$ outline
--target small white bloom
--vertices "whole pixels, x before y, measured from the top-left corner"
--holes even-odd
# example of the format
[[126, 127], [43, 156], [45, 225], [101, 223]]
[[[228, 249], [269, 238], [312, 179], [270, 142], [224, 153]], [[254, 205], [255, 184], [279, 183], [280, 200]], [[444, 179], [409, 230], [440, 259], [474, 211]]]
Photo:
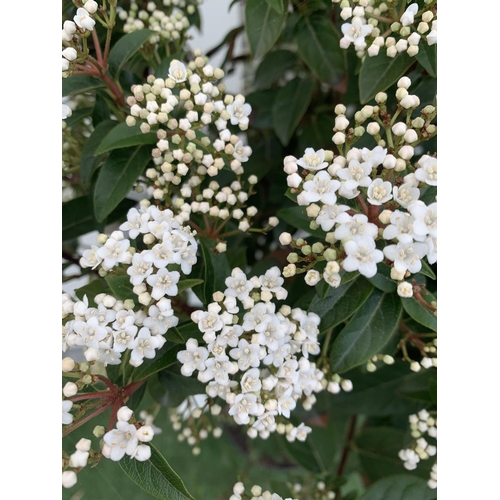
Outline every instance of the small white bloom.
[[417, 14], [418, 10], [418, 5], [417, 3], [413, 3], [407, 8], [401, 17], [400, 21], [403, 27], [410, 25], [414, 23], [414, 16]]
[[168, 76], [173, 79], [177, 83], [181, 83], [187, 80], [187, 71], [185, 65], [181, 62], [177, 60], [172, 60], [170, 64]]
[[328, 163], [324, 161], [325, 157], [325, 151], [322, 149], [316, 151], [312, 148], [307, 148], [302, 158], [298, 159], [295, 163], [305, 169], [313, 171], [324, 169], [328, 166]]
[[371, 24], [363, 24], [362, 18], [358, 17], [354, 17], [352, 20], [352, 23], [344, 23], [341, 27], [342, 33], [344, 34], [344, 38], [349, 42], [354, 43], [356, 50], [363, 50], [366, 46], [365, 37], [371, 34], [373, 27]]
[[76, 25], [83, 29], [92, 31], [94, 27], [95, 22], [90, 16], [89, 12], [84, 8], [78, 8], [75, 16], [74, 17], [74, 21]]

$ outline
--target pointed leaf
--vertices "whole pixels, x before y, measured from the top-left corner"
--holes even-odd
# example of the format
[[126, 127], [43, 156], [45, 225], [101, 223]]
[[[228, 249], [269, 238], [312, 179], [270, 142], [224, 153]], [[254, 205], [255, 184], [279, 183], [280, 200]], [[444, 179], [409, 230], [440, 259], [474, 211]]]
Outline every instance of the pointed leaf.
[[[432, 330], [437, 332], [437, 317], [433, 312], [417, 301], [415, 297], [408, 298], [400, 298], [404, 309], [414, 320]], [[431, 302], [436, 300], [434, 296], [429, 292], [422, 296], [425, 301], [430, 304]]]
[[327, 285], [329, 289], [324, 298], [316, 296], [313, 300], [309, 308], [309, 312], [313, 312], [319, 315], [321, 319], [320, 331], [324, 332], [348, 319], [355, 311], [359, 309], [373, 291], [373, 286], [366, 280], [362, 278], [358, 278], [344, 284], [337, 288], [333, 288]]
[[151, 159], [151, 151], [149, 147], [145, 146], [136, 146], [112, 151], [100, 170], [96, 183], [93, 197], [95, 218], [101, 222], [127, 195]]
[[378, 92], [387, 90], [393, 84], [404, 74], [415, 60], [405, 53], [400, 53], [393, 58], [388, 57], [384, 52], [374, 57], [366, 57], [362, 65], [359, 76], [360, 104], [365, 104], [373, 98]]
[[301, 229], [309, 234], [321, 238], [325, 238], [325, 232], [320, 229], [310, 229], [310, 223], [312, 220], [307, 215], [305, 211], [305, 207], [299, 206], [292, 207], [280, 210], [277, 215], [279, 219], [283, 220], [297, 229]]
[[284, 12], [285, 8], [285, 1], [287, 5], [289, 0], [266, 0], [266, 1], [277, 13], [281, 14]]
[[205, 237], [200, 237], [201, 246], [204, 262], [204, 275], [203, 294], [205, 301], [203, 302], [211, 302], [213, 293], [216, 291], [224, 291], [226, 288], [225, 279], [231, 275], [231, 269], [225, 253], [220, 254], [214, 250], [215, 248], [215, 242]]
[[105, 278], [111, 290], [112, 295], [118, 300], [122, 300], [133, 299], [137, 304], [138, 300], [138, 296], [133, 292], [133, 286], [128, 275], [120, 276], [116, 276], [110, 275]]
[[401, 302], [396, 294], [385, 294], [378, 290], [374, 290], [372, 294], [354, 315], [347, 325], [340, 333], [333, 343], [330, 358], [331, 367], [334, 372], [343, 372], [367, 361], [380, 351], [397, 329], [402, 309]]
[[312, 80], [296, 78], [288, 83], [278, 91], [275, 102], [272, 109], [272, 119], [275, 132], [283, 145], [287, 145], [306, 111], [311, 101], [314, 85]]
[[62, 95], [65, 96], [77, 94], [87, 92], [99, 88], [103, 88], [106, 86], [103, 81], [94, 77], [86, 75], [75, 75], [70, 77], [63, 79], [62, 84]]
[[187, 490], [182, 480], [172, 468], [166, 460], [152, 444], [148, 443], [151, 448], [151, 456], [149, 460], [143, 462], [127, 457], [121, 460], [119, 464], [122, 469], [129, 477], [133, 481], [148, 493], [154, 497], [161, 500], [195, 500]]
[[283, 76], [285, 72], [293, 68], [297, 62], [297, 55], [287, 50], [278, 50], [269, 53], [265, 56], [255, 73], [254, 86], [255, 90], [268, 88]]
[[311, 70], [319, 79], [330, 83], [339, 81], [343, 76], [345, 69], [345, 51], [339, 46], [339, 37], [328, 17], [315, 15], [316, 16], [302, 16], [296, 28], [296, 36], [299, 55]]
[[188, 279], [180, 281], [179, 281], [177, 285], [178, 289], [178, 294], [179, 294], [186, 290], [203, 283], [204, 281], [200, 279]]
[[177, 353], [181, 350], [183, 346], [176, 344], [169, 344], [167, 340], [167, 343], [153, 359], [145, 359], [143, 363], [133, 371], [133, 381], [138, 381], [149, 377], [155, 373], [159, 372], [177, 363]]
[[282, 14], [277, 13], [265, 0], [248, 0], [245, 9], [246, 27], [246, 31], [251, 51], [255, 58], [260, 58], [268, 52], [277, 41], [284, 27], [286, 16], [286, 11]]
[[108, 64], [111, 72], [116, 75], [123, 67], [126, 62], [135, 54], [148, 39], [148, 38], [156, 32], [147, 29], [143, 29], [125, 35], [116, 42], [109, 54]]
[[384, 478], [374, 484], [361, 496], [360, 500], [435, 500], [437, 496], [436, 490], [432, 490], [427, 486], [427, 482], [423, 479], [411, 476], [407, 474], [397, 475]]
[[115, 149], [129, 147], [144, 144], [154, 144], [158, 141], [156, 134], [152, 132], [145, 134], [140, 131], [140, 123], [136, 123], [133, 127], [129, 127], [126, 123], [120, 123], [115, 126], [104, 138], [98, 147], [95, 152], [96, 156]]
[[418, 61], [430, 75], [435, 78], [437, 77], [437, 44], [430, 46], [425, 42], [419, 43], [419, 51], [415, 57]]

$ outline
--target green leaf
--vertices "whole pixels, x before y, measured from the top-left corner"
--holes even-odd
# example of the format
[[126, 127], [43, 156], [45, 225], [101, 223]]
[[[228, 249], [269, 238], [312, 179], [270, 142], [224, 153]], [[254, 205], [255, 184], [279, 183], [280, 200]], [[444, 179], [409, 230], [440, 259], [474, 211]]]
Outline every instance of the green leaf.
[[246, 31], [251, 51], [255, 58], [260, 58], [268, 52], [277, 41], [284, 27], [286, 16], [286, 11], [282, 14], [277, 13], [265, 0], [248, 0], [245, 7]]
[[309, 308], [309, 312], [313, 312], [319, 315], [321, 319], [320, 331], [324, 332], [348, 319], [355, 311], [359, 309], [373, 291], [373, 287], [366, 279], [358, 278], [336, 288], [330, 287], [323, 299], [316, 296], [313, 300]]
[[84, 118], [90, 116], [92, 113], [92, 108], [86, 107], [88, 108], [83, 108], [77, 109], [73, 111], [70, 117], [69, 117], [65, 120], [66, 126], [66, 127], [70, 127], [74, 125], [80, 121]]
[[397, 287], [397, 282], [390, 278], [390, 269], [387, 265], [383, 263], [379, 263], [377, 266], [377, 273], [372, 278], [368, 278], [368, 281], [374, 285], [378, 289], [388, 293], [392, 293], [396, 291]]
[[438, 279], [437, 278], [435, 274], [428, 264], [425, 260], [421, 260], [422, 266], [421, 271], [420, 269], [420, 274], [422, 274], [434, 280]]
[[109, 54], [108, 64], [111, 72], [115, 75], [120, 72], [124, 65], [141, 47], [155, 31], [144, 29], [143, 30], [135, 31], [125, 35], [116, 42]]
[[322, 228], [314, 229], [310, 229], [310, 223], [312, 220], [307, 215], [305, 211], [305, 207], [297, 206], [292, 207], [280, 210], [277, 214], [278, 218], [283, 220], [297, 229], [301, 229], [309, 234], [319, 237], [324, 239], [326, 233], [320, 229]]
[[129, 477], [134, 482], [151, 495], [161, 500], [195, 500], [187, 490], [182, 480], [171, 467], [164, 457], [160, 453], [151, 443], [148, 443], [151, 449], [151, 456], [149, 460], [142, 462], [137, 460], [126, 458], [120, 461], [119, 464], [122, 469]]
[[93, 175], [99, 166], [104, 155], [96, 155], [96, 151], [101, 142], [103, 137], [116, 125], [116, 122], [112, 120], [106, 120], [98, 124], [88, 139], [83, 149], [80, 161], [80, 173], [82, 185], [87, 188], [88, 188]]
[[104, 88], [106, 86], [102, 80], [86, 75], [75, 75], [70, 77], [63, 79], [62, 84], [62, 96], [72, 95], [86, 92], [100, 88]]
[[[432, 330], [437, 332], [437, 318], [433, 312], [417, 301], [415, 297], [408, 298], [400, 298], [404, 309], [414, 320]], [[428, 291], [426, 295], [422, 295], [423, 299], [429, 304], [437, 299]]]
[[141, 146], [126, 148], [112, 151], [100, 170], [96, 183], [93, 197], [94, 211], [97, 221], [103, 221], [108, 214], [123, 200], [130, 191], [134, 184], [149, 162], [151, 158], [151, 152], [149, 147]]
[[287, 5], [289, 0], [266, 0], [267, 4], [271, 6], [277, 13], [282, 14], [285, 10], [285, 1]]
[[169, 398], [177, 402], [174, 406], [179, 404], [190, 395], [206, 394], [205, 390], [206, 386], [195, 378], [193, 377], [186, 377], [179, 373], [179, 369], [177, 365], [174, 365], [165, 370], [160, 371], [158, 374], [158, 379], [162, 386], [167, 389]]
[[365, 104], [373, 98], [378, 92], [387, 90], [393, 84], [404, 74], [414, 61], [407, 53], [400, 53], [393, 58], [388, 57], [384, 52], [374, 57], [366, 57], [362, 65], [359, 76], [360, 104]]
[[415, 57], [418, 61], [430, 75], [435, 78], [437, 77], [437, 44], [430, 46], [426, 43], [422, 43], [418, 45], [419, 51]]
[[178, 294], [179, 294], [186, 290], [203, 283], [204, 281], [205, 280], [197, 279], [187, 279], [177, 283], [178, 290]]
[[256, 71], [253, 85], [256, 90], [265, 89], [269, 87], [283, 76], [285, 72], [293, 68], [297, 62], [297, 55], [287, 50], [277, 50], [267, 54], [264, 58]]
[[436, 490], [432, 490], [427, 486], [427, 482], [423, 479], [406, 474], [402, 474], [384, 478], [374, 484], [361, 496], [360, 500], [435, 500], [437, 496]]
[[161, 78], [165, 79], [169, 77], [168, 76], [170, 68], [170, 64], [173, 59], [177, 60], [182, 61], [184, 57], [184, 53], [178, 52], [174, 54], [163, 59], [156, 70], [155, 69], [155, 74], [156, 78]]
[[90, 201], [87, 196], [83, 196], [74, 199], [62, 204], [62, 241], [67, 241], [92, 231], [95, 229], [96, 223], [93, 215]]
[[297, 47], [299, 54], [302, 59], [315, 75], [321, 80], [332, 83], [337, 82], [342, 78], [345, 70], [345, 51], [339, 47], [339, 37], [328, 17], [323, 15], [302, 16], [296, 28]]
[[102, 279], [97, 279], [92, 281], [88, 284], [75, 290], [75, 294], [79, 300], [84, 300], [84, 296], [86, 295], [90, 305], [91, 304], [95, 304], [94, 299], [96, 295], [109, 291], [106, 285]]
[[431, 400], [434, 404], [437, 404], [437, 380], [435, 379], [431, 379], [429, 382], [429, 392]]
[[109, 275], [105, 279], [111, 290], [112, 295], [119, 300], [123, 300], [132, 299], [137, 303], [138, 297], [133, 291], [133, 286], [128, 275], [122, 276], [117, 276]]
[[231, 270], [225, 253], [219, 254], [218, 252], [214, 251], [216, 243], [209, 239], [204, 237], [200, 237], [201, 246], [204, 262], [204, 281], [202, 289], [203, 289], [204, 302], [211, 302], [213, 293], [216, 291], [222, 291], [226, 289], [225, 279], [231, 275]]
[[115, 149], [123, 148], [145, 144], [154, 144], [158, 141], [156, 134], [152, 132], [145, 134], [140, 131], [140, 123], [136, 123], [133, 127], [129, 127], [126, 123], [120, 123], [115, 126], [104, 138], [94, 153], [96, 156]]
[[343, 372], [367, 361], [380, 351], [397, 329], [402, 309], [401, 303], [397, 295], [383, 293], [375, 289], [372, 294], [357, 311], [344, 329], [340, 333], [333, 343], [330, 358], [331, 367], [334, 372]]
[[138, 367], [133, 372], [133, 381], [138, 381], [149, 377], [155, 373], [159, 372], [177, 363], [177, 353], [181, 350], [182, 346], [178, 344], [170, 344], [166, 343], [166, 349], [161, 349], [155, 358], [151, 359], [147, 359]]
[[304, 79], [296, 78], [289, 82], [277, 92], [276, 99], [272, 108], [272, 120], [274, 129], [283, 146], [287, 146], [291, 138], [307, 109], [311, 101], [314, 85], [313, 81], [309, 79]]

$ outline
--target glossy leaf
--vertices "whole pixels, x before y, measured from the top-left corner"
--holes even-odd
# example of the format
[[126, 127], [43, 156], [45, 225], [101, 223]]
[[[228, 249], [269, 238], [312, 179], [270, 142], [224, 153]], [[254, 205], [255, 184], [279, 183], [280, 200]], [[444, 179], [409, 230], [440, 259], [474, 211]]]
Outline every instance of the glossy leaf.
[[327, 285], [329, 289], [323, 299], [317, 296], [313, 300], [309, 308], [309, 312], [313, 312], [319, 315], [321, 319], [320, 331], [324, 332], [348, 319], [355, 311], [359, 309], [373, 291], [373, 286], [366, 280], [362, 278], [358, 278], [336, 288], [332, 288]]
[[387, 265], [383, 263], [379, 263], [377, 266], [377, 273], [372, 278], [368, 278], [368, 281], [373, 284], [377, 288], [385, 292], [391, 293], [396, 292], [397, 286], [397, 282], [390, 277], [390, 269]]
[[152, 359], [145, 359], [143, 363], [133, 371], [133, 380], [138, 381], [149, 377], [154, 374], [159, 372], [177, 363], [177, 354], [182, 347], [178, 344], [169, 344], [168, 340], [164, 347], [158, 352], [156, 357]]
[[87, 196], [83, 196], [71, 200], [62, 204], [62, 241], [67, 241], [78, 237], [94, 230], [96, 223], [89, 198]]
[[361, 496], [360, 500], [435, 500], [437, 496], [436, 490], [432, 490], [427, 486], [427, 482], [423, 479], [406, 474], [402, 474], [384, 478], [373, 485]]
[[62, 96], [66, 96], [88, 92], [99, 88], [103, 88], [106, 86], [103, 81], [97, 78], [91, 76], [85, 75], [75, 75], [70, 77], [62, 79]]
[[247, 0], [245, 11], [246, 25], [246, 32], [252, 54], [256, 58], [260, 58], [268, 52], [277, 41], [283, 29], [286, 17], [286, 13], [280, 14], [276, 12], [266, 0]]
[[145, 134], [141, 132], [139, 123], [130, 128], [126, 123], [120, 123], [115, 126], [104, 138], [94, 153], [96, 156], [115, 149], [123, 148], [145, 144], [154, 144], [158, 141], [156, 134], [152, 132]]
[[330, 361], [332, 370], [336, 372], [343, 372], [368, 361], [371, 357], [380, 352], [383, 347], [397, 329], [402, 309], [399, 297], [394, 294], [386, 294], [375, 289], [370, 296], [340, 333], [333, 343], [331, 352]]
[[435, 274], [428, 264], [425, 260], [421, 260], [422, 266], [421, 271], [420, 269], [420, 274], [422, 274], [434, 280], [438, 279], [437, 278]]
[[393, 58], [388, 57], [385, 53], [381, 53], [375, 57], [366, 57], [362, 65], [359, 75], [359, 82], [360, 100], [361, 104], [365, 104], [373, 98], [378, 92], [387, 90], [393, 84], [404, 74], [415, 60], [405, 53], [400, 53]]
[[76, 297], [80, 300], [83, 300], [86, 295], [89, 302], [89, 305], [95, 304], [94, 300], [95, 296], [101, 293], [107, 292], [109, 291], [103, 279], [97, 279], [92, 281], [88, 284], [75, 290]]
[[115, 75], [120, 72], [120, 71], [128, 60], [137, 52], [148, 39], [155, 32], [147, 29], [143, 29], [125, 35], [116, 42], [110, 52], [108, 62], [110, 70]]
[[344, 74], [345, 62], [345, 51], [339, 47], [339, 37], [328, 17], [323, 15], [319, 15], [302, 17], [297, 25], [296, 30], [297, 47], [299, 54], [302, 59], [315, 75], [321, 80], [332, 83], [340, 80]]
[[119, 462], [121, 468], [134, 482], [151, 495], [161, 500], [195, 500], [187, 490], [182, 480], [172, 468], [166, 460], [152, 444], [148, 443], [151, 448], [151, 456], [149, 460], [143, 462], [126, 457]]
[[[437, 317], [433, 312], [417, 301], [415, 297], [408, 298], [400, 298], [404, 309], [414, 320], [432, 330], [437, 332]], [[434, 296], [428, 291], [427, 294], [421, 297], [428, 303], [436, 300]]]
[[185, 280], [179, 281], [177, 285], [178, 289], [178, 294], [179, 294], [188, 289], [190, 289], [194, 287], [195, 286], [202, 284], [204, 281], [200, 279], [187, 279]]
[[116, 122], [112, 120], [107, 120], [98, 124], [88, 139], [83, 149], [80, 161], [80, 173], [82, 185], [88, 188], [93, 175], [99, 166], [104, 155], [97, 155], [96, 151], [103, 139], [107, 134], [116, 124]]
[[419, 51], [415, 57], [418, 61], [430, 75], [435, 78], [437, 77], [437, 46], [436, 44], [429, 46], [426, 42], [422, 41], [419, 45]]
[[187, 396], [199, 394], [206, 394], [205, 388], [206, 386], [194, 377], [186, 377], [181, 374], [176, 366], [171, 366], [171, 367], [158, 373], [158, 379], [163, 386], [169, 393], [170, 397], [174, 397], [181, 403]]
[[297, 62], [297, 55], [287, 50], [278, 50], [269, 53], [266, 55], [257, 69], [255, 75], [254, 84], [253, 86], [256, 90], [261, 89], [265, 89], [269, 87], [283, 76], [285, 72], [293, 68]]
[[216, 291], [222, 291], [226, 289], [225, 283], [225, 279], [231, 275], [231, 269], [228, 262], [227, 257], [224, 253], [220, 254], [215, 251], [215, 242], [204, 237], [200, 237], [201, 248], [202, 250], [204, 262], [204, 272], [203, 295], [205, 299], [205, 302], [211, 302], [213, 293]]
[[272, 119], [275, 132], [283, 145], [287, 145], [305, 113], [311, 100], [314, 86], [312, 80], [296, 78], [278, 90], [275, 102], [272, 108]]
[[115, 276], [111, 275], [105, 278], [111, 290], [112, 295], [119, 300], [124, 300], [131, 299], [138, 303], [138, 297], [133, 291], [133, 286], [130, 280], [130, 275], [119, 276]]
[[97, 221], [103, 221], [106, 217], [128, 194], [139, 176], [144, 170], [151, 158], [151, 152], [149, 147], [145, 146], [136, 146], [138, 147], [125, 148], [112, 151], [100, 170], [96, 183], [93, 195], [94, 211]]
[[320, 238], [324, 238], [325, 234], [321, 229], [310, 229], [310, 223], [312, 220], [307, 215], [305, 211], [305, 207], [297, 206], [292, 207], [280, 210], [277, 215], [280, 220], [283, 220], [297, 229], [301, 229], [306, 232], [312, 235]]
[[277, 13], [282, 14], [285, 10], [285, 4], [287, 5], [288, 4], [288, 0], [266, 0], [266, 1]]

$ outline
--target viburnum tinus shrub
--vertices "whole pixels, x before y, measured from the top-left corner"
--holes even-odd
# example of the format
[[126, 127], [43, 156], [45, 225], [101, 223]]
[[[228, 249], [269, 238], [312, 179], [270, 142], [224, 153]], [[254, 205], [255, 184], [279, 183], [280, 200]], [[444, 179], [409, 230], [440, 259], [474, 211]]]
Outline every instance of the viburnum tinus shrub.
[[[196, 0], [63, 2], [62, 60], [63, 120], [63, 268], [62, 323], [63, 497], [195, 499], [388, 499], [436, 498], [437, 476], [437, 136], [436, 71], [437, 3], [371, 0], [296, 2], [257, 0], [232, 3], [243, 13], [243, 24], [220, 37], [217, 47], [191, 48], [191, 33], [203, 25]], [[243, 66], [245, 78], [240, 92], [226, 88], [227, 75]]]

